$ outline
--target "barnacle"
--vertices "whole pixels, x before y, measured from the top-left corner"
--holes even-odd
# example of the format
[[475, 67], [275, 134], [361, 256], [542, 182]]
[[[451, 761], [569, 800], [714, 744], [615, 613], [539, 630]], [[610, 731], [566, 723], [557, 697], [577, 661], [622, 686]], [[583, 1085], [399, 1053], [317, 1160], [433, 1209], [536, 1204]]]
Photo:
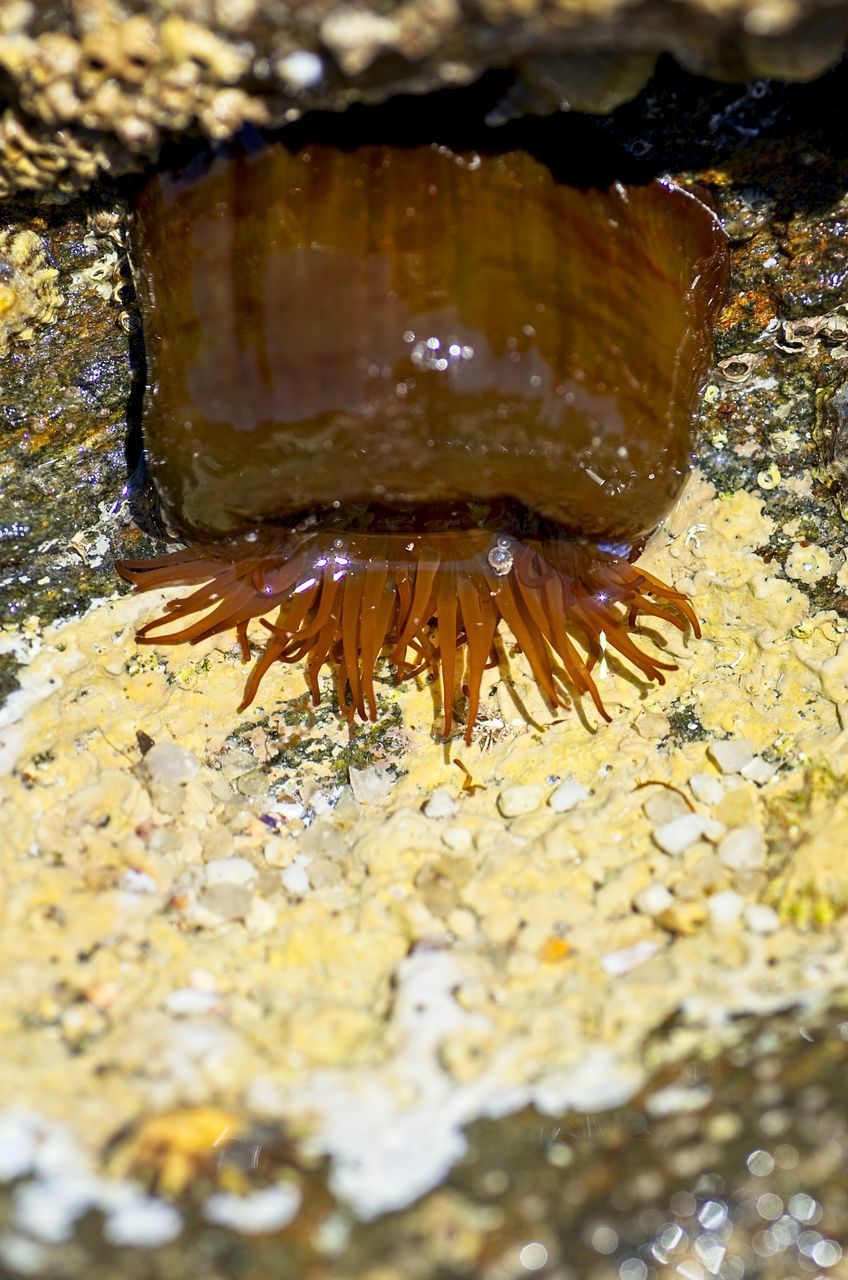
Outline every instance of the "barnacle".
[[64, 298], [56, 287], [58, 271], [49, 264], [42, 240], [31, 230], [0, 230], [0, 356], [5, 355], [13, 338], [23, 341], [32, 339], [36, 325], [51, 322]]

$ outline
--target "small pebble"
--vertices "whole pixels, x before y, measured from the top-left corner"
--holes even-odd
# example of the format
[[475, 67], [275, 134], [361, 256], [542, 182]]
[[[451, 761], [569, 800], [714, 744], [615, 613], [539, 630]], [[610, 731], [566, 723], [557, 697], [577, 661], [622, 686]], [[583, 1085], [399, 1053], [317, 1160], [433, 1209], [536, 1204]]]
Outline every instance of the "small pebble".
[[[46, 1274], [46, 1250], [40, 1243], [8, 1230], [0, 1237], [0, 1260], [13, 1275], [30, 1276], [38, 1276]], [[121, 670], [123, 665], [123, 660], [121, 660]], [[110, 669], [104, 664], [106, 670]]]
[[271, 812], [278, 814], [280, 818], [286, 821], [294, 821], [302, 819], [306, 813], [306, 808], [301, 802], [289, 799], [280, 801], [271, 806]]
[[723, 865], [715, 854], [711, 853], [701, 857], [689, 871], [688, 879], [686, 883], [702, 895], [722, 891], [726, 888], [730, 875], [729, 870]]
[[120, 875], [119, 887], [127, 892], [138, 894], [156, 893], [156, 881], [146, 872], [138, 871], [133, 868], [129, 868]]
[[362, 807], [354, 792], [352, 785], [346, 785], [341, 788], [334, 810], [334, 816], [335, 822], [343, 831], [359, 819], [362, 813]]
[[478, 927], [478, 919], [470, 909], [462, 907], [452, 909], [447, 918], [448, 926], [457, 938], [468, 939], [474, 935]]
[[535, 812], [541, 805], [543, 798], [543, 791], [540, 786], [531, 784], [508, 786], [498, 795], [498, 807], [503, 816], [509, 818], [516, 817]]
[[154, 745], [143, 758], [144, 767], [152, 781], [159, 783], [181, 784], [197, 776], [201, 767], [200, 763], [192, 753], [173, 742], [165, 742]]
[[279, 58], [274, 69], [290, 90], [299, 90], [313, 87], [322, 79], [324, 72], [324, 65], [319, 55], [310, 50], [296, 49]]
[[656, 713], [643, 713], [635, 722], [634, 726], [638, 735], [647, 740], [658, 740], [664, 738], [670, 731], [670, 723], [666, 716]]
[[614, 977], [622, 976], [651, 959], [659, 949], [659, 943], [649, 939], [645, 939], [628, 947], [604, 955], [600, 960], [600, 964], [607, 974]]
[[779, 917], [772, 907], [762, 903], [753, 903], [746, 908], [744, 914], [745, 923], [752, 932], [764, 934], [776, 931], [780, 926]]
[[310, 888], [310, 881], [306, 870], [299, 862], [294, 862], [281, 872], [281, 881], [285, 889], [294, 896], [300, 897], [306, 894]]
[[165, 1002], [165, 1008], [168, 1013], [178, 1016], [199, 1016], [213, 1011], [220, 1003], [218, 994], [214, 992], [201, 991], [191, 987], [177, 989], [169, 995]]
[[273, 837], [263, 845], [263, 855], [267, 863], [273, 867], [285, 867], [291, 861], [294, 842], [277, 837]]
[[643, 811], [654, 826], [660, 826], [692, 812], [683, 796], [673, 791], [663, 788], [654, 790], [648, 797], [643, 805]]
[[162, 1200], [151, 1198], [138, 1198], [129, 1202], [108, 1216], [103, 1229], [105, 1238], [114, 1245], [145, 1248], [154, 1248], [174, 1240], [182, 1228], [182, 1218], [176, 1209]]
[[651, 916], [656, 916], [670, 907], [674, 901], [672, 895], [665, 885], [656, 882], [651, 884], [637, 894], [634, 899], [634, 907], [643, 914]]
[[729, 829], [755, 823], [757, 816], [757, 789], [754, 783], [739, 778], [738, 784], [729, 787], [720, 803], [714, 807], [713, 816], [726, 824]]
[[548, 805], [555, 813], [564, 813], [570, 811], [583, 801], [588, 798], [589, 793], [584, 785], [574, 780], [565, 780], [558, 785], [548, 799]]
[[778, 767], [757, 756], [741, 770], [741, 776], [759, 786], [765, 785], [777, 772]]
[[744, 871], [759, 868], [765, 863], [766, 853], [764, 834], [758, 826], [750, 824], [733, 829], [719, 844], [718, 855], [724, 865], [735, 871]]
[[705, 838], [712, 843], [716, 843], [722, 839], [727, 831], [727, 827], [723, 822], [711, 817], [703, 817], [703, 834]]
[[205, 883], [210, 886], [222, 884], [247, 885], [257, 878], [258, 872], [249, 860], [238, 856], [212, 860], [206, 864], [204, 870]]
[[423, 805], [422, 810], [426, 817], [433, 819], [454, 817], [460, 811], [458, 802], [447, 788], [441, 787], [435, 789]]
[[374, 766], [370, 766], [364, 769], [357, 769], [351, 766], [349, 770], [350, 785], [354, 796], [360, 804], [380, 804], [386, 801], [394, 790], [396, 779], [386, 770], [380, 770]]
[[35, 1117], [24, 1111], [7, 1110], [0, 1113], [0, 1181], [11, 1181], [21, 1178], [31, 1170], [35, 1151], [42, 1136], [39, 1130], [39, 1124]]
[[313, 811], [316, 817], [326, 816], [332, 812], [333, 808], [333, 797], [332, 792], [329, 793], [322, 791], [315, 790], [309, 798], [309, 804]]
[[442, 833], [442, 842], [455, 852], [464, 853], [473, 848], [473, 834], [467, 827], [453, 826], [445, 829]]
[[654, 1119], [677, 1114], [696, 1112], [704, 1109], [712, 1099], [713, 1091], [709, 1085], [685, 1085], [673, 1084], [659, 1090], [647, 1098], [645, 1109]]
[[754, 759], [754, 749], [753, 744], [750, 740], [742, 738], [714, 742], [707, 749], [707, 753], [723, 774], [738, 774]]
[[705, 804], [716, 804], [722, 799], [724, 792], [722, 784], [714, 775], [706, 772], [699, 772], [690, 776], [689, 785], [696, 800]]
[[295, 1216], [300, 1206], [301, 1196], [299, 1189], [290, 1183], [260, 1189], [243, 1196], [227, 1192], [217, 1192], [209, 1197], [204, 1206], [204, 1215], [211, 1222], [245, 1233], [255, 1233], [277, 1231], [289, 1224]]
[[702, 902], [698, 901], [687, 901], [673, 904], [655, 917], [658, 924], [671, 933], [682, 935], [689, 935], [694, 933], [703, 926], [707, 918], [707, 912]]
[[243, 886], [224, 882], [205, 888], [198, 896], [197, 904], [199, 909], [210, 917], [226, 920], [244, 919], [250, 909], [252, 894]]
[[267, 933], [277, 925], [277, 908], [266, 899], [254, 896], [244, 922], [249, 933], [254, 934]]
[[699, 814], [687, 813], [655, 828], [652, 835], [655, 842], [661, 850], [672, 855], [681, 854], [704, 835], [704, 818]]
[[744, 900], [740, 895], [731, 890], [727, 890], [712, 895], [707, 901], [707, 909], [712, 923], [721, 929], [731, 926], [739, 920], [745, 905]]

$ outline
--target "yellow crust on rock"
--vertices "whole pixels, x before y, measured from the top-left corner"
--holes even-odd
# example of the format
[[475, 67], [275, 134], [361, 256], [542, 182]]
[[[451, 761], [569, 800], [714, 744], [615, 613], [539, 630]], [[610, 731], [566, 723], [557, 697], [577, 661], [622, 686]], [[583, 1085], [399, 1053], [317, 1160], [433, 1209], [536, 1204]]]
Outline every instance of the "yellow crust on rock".
[[[550, 714], [521, 656], [508, 645], [510, 674], [487, 672], [481, 723], [472, 746], [434, 743], [431, 687], [383, 685], [386, 723], [371, 733], [372, 760], [358, 759], [339, 795], [339, 764], [348, 734], [329, 708], [311, 723], [304, 709], [301, 671], [276, 669], [263, 686], [261, 705], [236, 716], [244, 674], [229, 639], [159, 652], [137, 649], [132, 634], [158, 601], [123, 597], [98, 605], [83, 618], [40, 634], [36, 623], [5, 641], [32, 654], [0, 729], [5, 854], [0, 899], [0, 1032], [5, 1046], [0, 1105], [31, 1105], [69, 1123], [94, 1151], [136, 1116], [185, 1105], [243, 1109], [311, 1124], [333, 1146], [331, 1099], [381, 1096], [392, 1116], [421, 1103], [421, 1072], [448, 1091], [467, 1086], [482, 1100], [514, 1087], [527, 1099], [602, 1050], [634, 1089], [650, 1065], [644, 1045], [674, 1013], [690, 1028], [652, 1052], [671, 1056], [701, 1042], [722, 1015], [775, 1007], [801, 993], [825, 995], [843, 981], [848, 948], [838, 906], [848, 898], [840, 830], [826, 815], [845, 809], [840, 788], [804, 809], [811, 761], [826, 757], [833, 779], [847, 775], [845, 628], [833, 615], [811, 614], [807, 595], [754, 554], [772, 530], [755, 497], [741, 493], [722, 501], [697, 477], [645, 555], [649, 571], [691, 591], [706, 639], [688, 643], [661, 623], [655, 629], [681, 666], [664, 687], [647, 687], [612, 667], [599, 675], [612, 724], [599, 724], [591, 711]], [[445, 985], [447, 1017], [429, 1052], [419, 1049], [404, 992], [423, 976]], [[838, 905], [811, 918], [784, 907], [800, 885]], [[164, 769], [140, 753], [136, 732], [179, 749]], [[722, 741], [758, 763], [721, 773], [712, 753]], [[787, 805], [796, 829], [787, 837]]]

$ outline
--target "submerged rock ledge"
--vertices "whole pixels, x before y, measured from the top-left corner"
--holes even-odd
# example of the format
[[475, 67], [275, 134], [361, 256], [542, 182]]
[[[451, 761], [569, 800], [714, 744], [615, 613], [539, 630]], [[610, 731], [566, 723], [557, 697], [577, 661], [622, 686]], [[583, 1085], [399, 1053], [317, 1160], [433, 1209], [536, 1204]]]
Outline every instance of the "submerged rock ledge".
[[845, 50], [848, 7], [814, 0], [690, 0], [670, 6], [657, 0], [541, 4], [540, 0], [484, 0], [460, 6], [455, 0], [409, 0], [396, 4], [318, 0], [306, 7], [276, 0], [78, 0], [14, 1], [0, 15], [0, 122], [0, 197], [22, 192], [64, 193], [84, 187], [104, 174], [121, 174], [154, 155], [164, 139], [192, 132], [222, 140], [247, 125], [279, 126], [314, 108], [341, 109], [353, 102], [377, 102], [399, 92], [421, 92], [469, 83], [491, 68], [511, 71], [515, 78], [503, 112], [506, 118], [519, 109], [545, 113], [562, 108], [603, 114], [635, 96], [650, 78], [658, 55], [668, 52], [693, 73], [737, 82], [760, 77], [812, 79], [834, 64]]

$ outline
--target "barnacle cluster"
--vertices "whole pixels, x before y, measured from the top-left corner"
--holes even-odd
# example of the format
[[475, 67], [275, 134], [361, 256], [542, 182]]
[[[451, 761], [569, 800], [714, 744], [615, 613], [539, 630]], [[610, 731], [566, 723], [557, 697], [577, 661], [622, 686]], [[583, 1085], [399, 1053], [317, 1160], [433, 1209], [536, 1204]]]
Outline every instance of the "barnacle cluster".
[[178, 132], [198, 125], [210, 138], [226, 137], [246, 123], [267, 124], [268, 112], [260, 98], [238, 86], [252, 68], [251, 46], [242, 46], [174, 13], [159, 22], [141, 13], [119, 19], [103, 11], [94, 22], [78, 23], [78, 30], [49, 30], [32, 36], [24, 30], [0, 35], [0, 66], [15, 83], [19, 101], [0, 116], [0, 194], [17, 189], [71, 189], [91, 181], [120, 155], [125, 170], [135, 154], [152, 155], [165, 131]]
[[125, 171], [141, 156], [153, 156], [163, 137], [196, 129], [217, 140], [231, 135], [245, 124], [280, 125], [312, 107], [338, 109], [354, 101], [378, 101], [400, 91], [418, 92], [471, 81], [489, 67], [513, 67], [518, 83], [494, 122], [525, 111], [550, 112], [564, 108], [603, 113], [640, 92], [660, 52], [670, 52], [692, 71], [728, 80], [770, 76], [808, 79], [834, 64], [844, 50], [848, 23], [845, 11], [816, 0], [740, 0], [730, 13], [705, 0], [689, 0], [670, 9], [659, 0], [613, 0], [600, 7], [592, 0], [549, 6], [535, 0], [481, 0], [461, 7], [450, 0], [410, 0], [388, 7], [375, 0], [318, 0], [309, 6], [246, 0], [48, 0], [9, 0], [0, 7], [0, 75], [9, 102], [0, 116], [0, 196], [22, 190], [69, 190], [90, 183], [102, 170]]
[[50, 323], [64, 299], [56, 286], [57, 270], [48, 263], [42, 239], [32, 230], [20, 229], [15, 230], [0, 230], [0, 357], [6, 355], [11, 339], [26, 340], [32, 338], [36, 324]]

